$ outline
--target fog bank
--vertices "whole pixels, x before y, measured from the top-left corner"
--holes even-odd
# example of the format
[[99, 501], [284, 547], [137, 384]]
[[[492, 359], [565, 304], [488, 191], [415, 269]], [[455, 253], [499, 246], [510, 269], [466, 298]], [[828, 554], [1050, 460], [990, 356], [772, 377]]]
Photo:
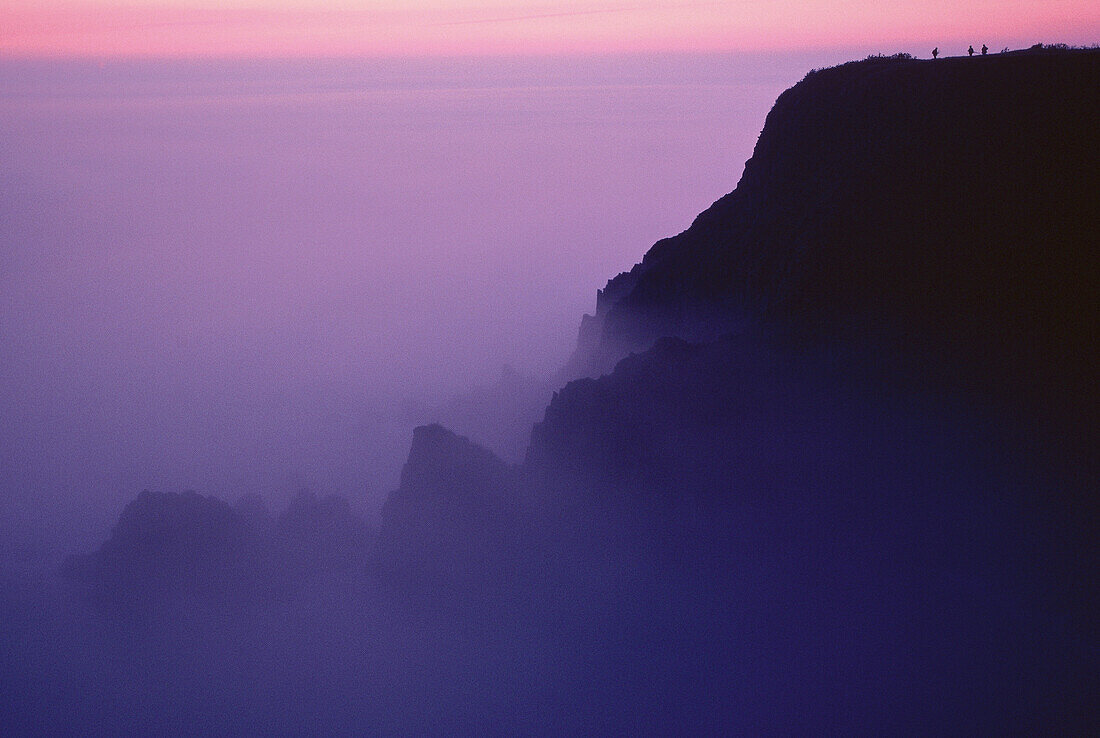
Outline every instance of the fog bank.
[[683, 56], [556, 60], [468, 60], [360, 62], [3, 62], [0, 66], [0, 295], [0, 412], [7, 421], [0, 433], [0, 516], [11, 555], [30, 556], [29, 527], [66, 543], [99, 541], [124, 502], [143, 489], [198, 489], [230, 499], [257, 492], [280, 504], [301, 487], [342, 494], [372, 511], [394, 485], [415, 424], [435, 420], [430, 409], [454, 393], [495, 381], [505, 364], [537, 378], [558, 368], [574, 344], [577, 320], [605, 276], [628, 267], [647, 244], [687, 226], [696, 213], [734, 185], [773, 98], [812, 65], [832, 58]]

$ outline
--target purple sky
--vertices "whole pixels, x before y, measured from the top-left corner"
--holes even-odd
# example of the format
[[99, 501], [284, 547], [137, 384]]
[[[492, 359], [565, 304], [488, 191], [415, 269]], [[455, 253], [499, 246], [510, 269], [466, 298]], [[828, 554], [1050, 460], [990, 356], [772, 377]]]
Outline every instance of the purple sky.
[[1030, 40], [1092, 43], [1100, 33], [1100, 8], [1090, 0], [968, 0], [778, 0], [316, 0], [128, 0], [8, 0], [0, 10], [0, 54], [46, 56], [217, 56], [221, 57], [416, 56], [507, 54], [559, 54], [628, 52], [793, 50], [884, 43], [916, 43], [920, 48], [986, 42], [993, 47]]

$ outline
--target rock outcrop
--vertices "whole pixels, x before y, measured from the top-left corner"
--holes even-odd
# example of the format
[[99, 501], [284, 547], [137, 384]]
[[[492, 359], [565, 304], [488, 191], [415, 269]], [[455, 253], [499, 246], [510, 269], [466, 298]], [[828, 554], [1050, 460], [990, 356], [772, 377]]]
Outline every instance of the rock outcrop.
[[377, 542], [377, 563], [390, 580], [421, 590], [457, 588], [461, 590], [477, 589], [479, 582], [499, 582], [509, 562], [502, 552], [515, 532], [514, 521], [507, 513], [513, 508], [518, 479], [517, 470], [509, 466], [489, 451], [439, 425], [429, 425], [415, 428], [409, 457], [402, 471], [400, 486], [389, 497], [382, 510], [382, 520]]
[[108, 540], [94, 553], [69, 558], [63, 572], [94, 596], [130, 605], [154, 604], [180, 597], [263, 601], [275, 592], [287, 591], [327, 573], [364, 569], [373, 535], [363, 520], [352, 512], [346, 499], [335, 496], [321, 498], [302, 491], [275, 520], [258, 498], [243, 498], [235, 507], [215, 497], [189, 492], [182, 493], [145, 491], [125, 507]]
[[169, 493], [146, 490], [124, 508], [107, 541], [94, 553], [70, 558], [64, 569], [70, 577], [85, 584], [98, 594], [151, 601], [164, 596], [196, 593], [221, 596], [253, 577], [258, 558], [257, 541], [240, 515], [224, 501], [193, 492]]
[[923, 61], [894, 58], [873, 58], [811, 73], [777, 99], [737, 188], [700, 215], [686, 232], [657, 243], [631, 271], [613, 278], [598, 295], [596, 316], [585, 318], [574, 374], [599, 375], [627, 353], [644, 349], [664, 335], [707, 341], [752, 323], [764, 324], [806, 343], [833, 344], [842, 339], [876, 340], [919, 365], [919, 373], [970, 393], [985, 390], [999, 399], [1014, 398], [1083, 421], [1082, 403], [1095, 412], [1097, 396], [1091, 376], [1100, 308], [1100, 271], [1097, 236], [1100, 231], [1100, 98], [1092, 92], [1100, 86], [1100, 50], [1035, 50], [983, 57]]

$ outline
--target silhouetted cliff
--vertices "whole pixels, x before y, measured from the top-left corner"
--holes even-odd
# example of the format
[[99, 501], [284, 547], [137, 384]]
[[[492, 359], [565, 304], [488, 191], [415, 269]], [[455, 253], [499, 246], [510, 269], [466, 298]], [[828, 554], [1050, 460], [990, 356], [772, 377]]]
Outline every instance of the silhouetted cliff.
[[585, 318], [574, 371], [581, 374], [607, 372], [624, 353], [643, 349], [663, 335], [706, 341], [754, 321], [764, 323], [802, 342], [834, 343], [839, 339], [873, 340], [920, 361], [920, 373], [1003, 396], [1023, 395], [1071, 413], [1084, 399], [1097, 406], [1091, 356], [1095, 353], [1100, 288], [1097, 243], [1100, 218], [1100, 50], [1022, 52], [931, 61], [874, 58], [814, 72], [778, 98], [736, 189], [702, 213], [684, 233], [657, 243], [631, 271], [614, 278], [598, 295], [596, 316]]

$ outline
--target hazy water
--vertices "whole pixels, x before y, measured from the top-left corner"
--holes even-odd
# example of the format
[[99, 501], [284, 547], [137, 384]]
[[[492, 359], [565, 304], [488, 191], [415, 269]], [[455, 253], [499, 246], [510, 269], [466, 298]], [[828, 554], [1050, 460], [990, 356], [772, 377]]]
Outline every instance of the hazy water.
[[612, 59], [380, 62], [230, 62], [0, 63], [0, 523], [7, 556], [30, 557], [37, 538], [72, 549], [99, 538], [122, 504], [143, 488], [194, 488], [228, 497], [256, 491], [278, 501], [300, 486], [343, 493], [369, 509], [393, 486], [411, 431], [407, 400], [444, 395], [496, 375], [504, 364], [548, 375], [570, 352], [580, 316], [608, 277], [631, 266], [655, 240], [684, 229], [698, 212], [734, 187], [774, 98], [812, 67], [845, 60], [845, 53], [798, 57], [635, 57]]

